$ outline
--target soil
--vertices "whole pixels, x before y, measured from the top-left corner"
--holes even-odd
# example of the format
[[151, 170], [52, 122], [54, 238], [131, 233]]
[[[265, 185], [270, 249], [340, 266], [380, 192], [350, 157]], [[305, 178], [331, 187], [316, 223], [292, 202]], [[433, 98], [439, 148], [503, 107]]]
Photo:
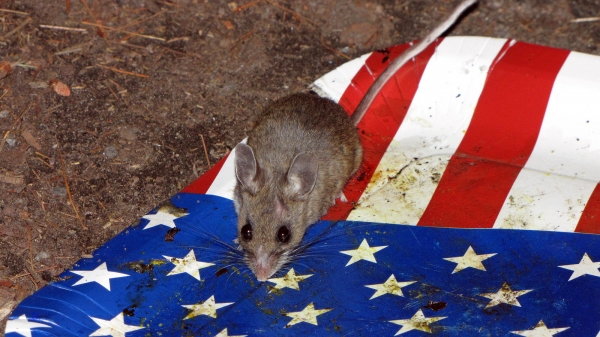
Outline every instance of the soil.
[[[8, 316], [17, 303], [112, 237], [198, 177], [242, 140], [254, 116], [268, 103], [290, 93], [302, 91], [314, 80], [348, 60], [373, 50], [417, 39], [438, 24], [459, 1], [421, 0], [293, 0], [226, 1], [210, 0], [76, 0], [70, 1], [0, 0], [0, 63], [0, 89], [0, 336]], [[474, 35], [508, 38], [600, 55], [600, 21], [571, 23], [571, 19], [598, 16], [597, 0], [483, 0], [448, 35]], [[63, 96], [65, 84], [71, 95]]]

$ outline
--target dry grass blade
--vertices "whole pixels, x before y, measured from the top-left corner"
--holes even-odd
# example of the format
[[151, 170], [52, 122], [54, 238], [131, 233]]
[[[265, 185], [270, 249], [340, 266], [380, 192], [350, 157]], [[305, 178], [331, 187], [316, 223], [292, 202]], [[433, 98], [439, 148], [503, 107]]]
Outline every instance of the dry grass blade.
[[84, 224], [80, 215], [77, 207], [73, 199], [66, 173], [66, 169], [64, 163], [64, 162], [60, 148], [60, 144], [57, 138], [56, 137], [57, 149], [61, 166], [65, 185], [70, 202], [76, 214], [78, 221], [82, 227], [82, 228], [87, 230], [88, 229]]
[[207, 149], [203, 135], [200, 135], [201, 137], [202, 142], [204, 149], [205, 154], [209, 168], [211, 165], [211, 164]]
[[600, 21], [600, 17], [587, 17], [585, 18], [579, 18], [571, 20], [569, 21], [572, 23], [580, 23], [593, 22]]
[[147, 35], [131, 32], [116, 28], [114, 28], [98, 24], [83, 21], [81, 24], [94, 26], [106, 29], [107, 30], [115, 31], [134, 36], [161, 41], [165, 43], [166, 39], [154, 36]]
[[12, 13], [15, 14], [27, 16], [31, 14], [28, 13], [14, 10], [5, 9], [1, 9], [0, 7], [0, 12]]
[[18, 26], [6, 34], [2, 39], [4, 40], [9, 37], [13, 35], [24, 27], [33, 20], [30, 17], [28, 18]]
[[59, 26], [47, 25], [39, 25], [40, 28], [51, 29], [56, 30], [71, 31], [76, 32], [87, 33], [87, 30], [82, 28], [75, 28]]
[[98, 64], [99, 67], [105, 68], [113, 71], [118, 73], [135, 76], [143, 78], [149, 78], [149, 76], [147, 75], [135, 73], [119, 69], [114, 67], [110, 67]]

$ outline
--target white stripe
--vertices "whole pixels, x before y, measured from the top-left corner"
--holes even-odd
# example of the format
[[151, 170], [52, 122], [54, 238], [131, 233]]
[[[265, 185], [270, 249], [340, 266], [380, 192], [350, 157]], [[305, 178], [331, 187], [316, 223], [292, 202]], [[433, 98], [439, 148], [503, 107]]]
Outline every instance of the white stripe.
[[[505, 43], [506, 39], [498, 39], [478, 37], [447, 37], [439, 45], [428, 63], [406, 117], [382, 159], [369, 185], [361, 197], [359, 205], [349, 216], [348, 220], [354, 220], [406, 224], [416, 224], [430, 201], [438, 182], [446, 167], [450, 156], [455, 153], [467, 129], [485, 82], [490, 66]], [[397, 174], [403, 167], [402, 174]]]
[[[222, 197], [233, 200], [234, 190], [236, 185], [237, 179], [235, 175], [235, 168], [234, 164], [235, 156], [235, 147], [229, 155], [214, 180], [205, 194], [214, 195]], [[247, 139], [245, 139], [240, 143], [246, 143]]]
[[495, 223], [493, 228], [540, 230], [552, 231], [573, 232], [588, 199], [596, 184], [586, 180], [525, 169], [523, 169], [515, 182]]
[[369, 53], [350, 61], [331, 71], [315, 81], [309, 88], [316, 92], [321, 96], [328, 98], [338, 103], [343, 94], [355, 76], [365, 63], [366, 60], [370, 57], [371, 53]]
[[513, 228], [573, 231], [576, 227], [582, 212], [600, 177], [600, 57], [571, 52], [556, 78], [547, 107], [539, 136], [533, 151], [523, 170], [513, 185], [494, 226], [500, 228]]

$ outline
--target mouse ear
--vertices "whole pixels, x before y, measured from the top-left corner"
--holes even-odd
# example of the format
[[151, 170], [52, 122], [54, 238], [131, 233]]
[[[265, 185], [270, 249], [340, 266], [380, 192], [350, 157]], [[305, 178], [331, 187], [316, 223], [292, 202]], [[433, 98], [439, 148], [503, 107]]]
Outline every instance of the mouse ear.
[[294, 159], [287, 174], [287, 178], [288, 186], [286, 190], [288, 196], [294, 199], [301, 199], [311, 192], [316, 182], [318, 171], [318, 162], [316, 157], [307, 153], [299, 153]]
[[252, 149], [246, 144], [238, 143], [235, 148], [235, 161], [234, 161], [236, 177], [246, 190], [253, 194], [257, 192], [262, 186], [262, 182], [260, 178], [260, 170]]

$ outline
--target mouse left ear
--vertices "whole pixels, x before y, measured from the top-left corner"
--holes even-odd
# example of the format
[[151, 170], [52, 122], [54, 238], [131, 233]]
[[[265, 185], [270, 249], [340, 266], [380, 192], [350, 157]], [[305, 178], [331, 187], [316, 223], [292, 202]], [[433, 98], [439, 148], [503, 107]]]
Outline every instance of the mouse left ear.
[[287, 195], [293, 199], [302, 199], [312, 191], [316, 182], [318, 171], [318, 162], [316, 156], [306, 153], [299, 153], [294, 159], [287, 173], [287, 181], [288, 185], [286, 189]]
[[240, 143], [235, 146], [235, 159], [234, 163], [236, 176], [239, 182], [252, 194], [254, 194], [262, 188], [262, 177], [259, 166], [253, 151], [250, 146]]

